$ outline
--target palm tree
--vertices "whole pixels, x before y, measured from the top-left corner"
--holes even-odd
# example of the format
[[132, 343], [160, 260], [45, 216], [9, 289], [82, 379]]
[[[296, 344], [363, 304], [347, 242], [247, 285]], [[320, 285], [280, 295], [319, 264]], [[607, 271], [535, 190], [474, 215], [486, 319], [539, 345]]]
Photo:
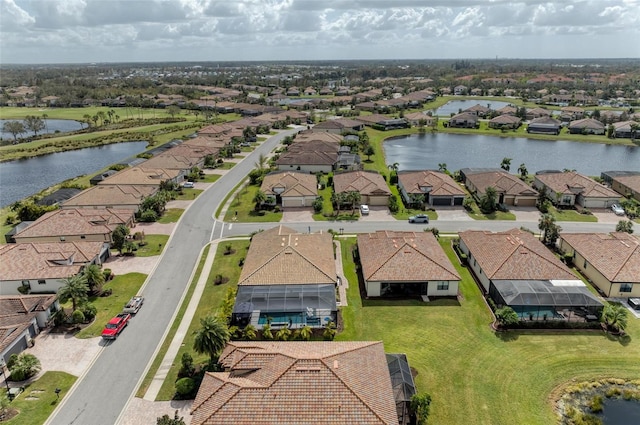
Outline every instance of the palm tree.
[[397, 173], [397, 172], [399, 168], [399, 164], [400, 163], [396, 162], [395, 163], [388, 165], [388, 167], [392, 172]]
[[360, 202], [361, 198], [361, 194], [357, 191], [351, 191], [346, 193], [346, 199], [351, 205], [352, 211], [352, 215], [353, 215], [355, 207], [356, 204]]
[[262, 153], [260, 153], [260, 154], [257, 161], [256, 161], [255, 165], [258, 170], [262, 171], [264, 170], [267, 159], [267, 157]]
[[282, 327], [276, 334], [276, 338], [277, 340], [286, 341], [290, 338], [291, 334], [291, 330], [286, 327]]
[[312, 335], [312, 328], [307, 325], [306, 325], [300, 329], [299, 334], [300, 339], [306, 341], [310, 340]]
[[447, 164], [445, 163], [439, 163], [438, 166], [438, 170], [441, 172], [446, 173], [447, 171]]
[[528, 175], [528, 171], [525, 164], [523, 163], [519, 165], [518, 171], [520, 175], [522, 180], [526, 179], [527, 175]]
[[92, 264], [85, 267], [83, 271], [83, 275], [86, 279], [89, 287], [91, 291], [95, 292], [99, 292], [102, 290], [102, 286], [105, 282], [104, 274], [98, 265]]
[[539, 220], [538, 228], [543, 232], [542, 239], [543, 243], [547, 245], [554, 245], [557, 240], [559, 236], [559, 232], [562, 230], [561, 227], [556, 224], [556, 220], [554, 216], [550, 214], [543, 214]]
[[631, 234], [634, 232], [633, 227], [633, 222], [629, 220], [620, 220], [616, 226], [616, 232], [625, 232]]
[[255, 340], [257, 336], [257, 332], [255, 327], [250, 324], [245, 327], [243, 331], [243, 335], [244, 339], [251, 341], [251, 340]]
[[627, 325], [628, 321], [628, 314], [627, 310], [623, 305], [619, 304], [609, 304], [604, 307], [602, 312], [601, 321], [606, 324], [608, 328], [614, 331], [624, 331]]
[[194, 339], [193, 348], [197, 353], [210, 355], [209, 356], [212, 363], [218, 356], [230, 338], [230, 334], [228, 328], [215, 316], [210, 314], [205, 317], [200, 319], [201, 328], [194, 332], [195, 337]]
[[89, 288], [86, 276], [78, 274], [69, 277], [64, 280], [64, 284], [58, 291], [58, 295], [60, 302], [64, 303], [71, 299], [72, 305], [73, 311], [76, 311], [77, 306], [87, 301], [88, 301], [88, 292]]
[[266, 200], [267, 199], [266, 195], [262, 190], [258, 190], [255, 195], [253, 199], [253, 201], [255, 204], [255, 211], [259, 211], [261, 206]]
[[508, 172], [510, 170], [511, 158], [504, 157], [501, 163], [501, 168]]
[[337, 213], [336, 215], [339, 215], [340, 209], [345, 200], [345, 193], [341, 192], [342, 193], [336, 193], [334, 192], [331, 196], [331, 201], [335, 208]]
[[268, 340], [272, 340], [273, 338], [273, 334], [271, 330], [271, 327], [269, 323], [264, 324], [262, 330], [262, 335], [263, 339]]

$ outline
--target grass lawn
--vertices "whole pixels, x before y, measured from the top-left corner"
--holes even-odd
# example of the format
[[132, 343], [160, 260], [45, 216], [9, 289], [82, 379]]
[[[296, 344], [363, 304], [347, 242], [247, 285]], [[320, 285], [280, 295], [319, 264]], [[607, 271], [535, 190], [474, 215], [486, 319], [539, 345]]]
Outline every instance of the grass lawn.
[[[76, 380], [75, 376], [62, 372], [57, 372], [47, 371], [39, 379], [32, 383], [25, 385], [25, 391], [13, 400], [8, 407], [19, 410], [19, 414], [14, 417], [10, 420], [2, 423], [8, 425], [39, 425], [45, 422], [57, 406], [58, 402], [64, 398]], [[55, 392], [56, 387], [60, 389], [59, 399]]]
[[508, 212], [496, 211], [492, 213], [488, 214], [482, 213], [477, 204], [475, 202], [471, 204], [472, 211], [468, 211], [468, 215], [475, 220], [511, 220], [515, 221], [516, 217], [514, 213]]
[[557, 422], [550, 397], [555, 388], [571, 381], [579, 381], [602, 377], [612, 377], [636, 379], [640, 376], [640, 343], [640, 322], [632, 318], [627, 329], [631, 341], [621, 341], [599, 332], [561, 332], [555, 333], [519, 332], [495, 333], [489, 328], [492, 318], [477, 286], [466, 269], [459, 265], [450, 246], [450, 239], [441, 238], [441, 244], [461, 275], [460, 302], [451, 301], [424, 303], [417, 301], [376, 301], [362, 300], [359, 294], [354, 263], [350, 253], [355, 242], [352, 238], [342, 242], [343, 262], [346, 276], [349, 280], [348, 306], [342, 310], [345, 329], [336, 339], [341, 340], [382, 340], [388, 353], [406, 353], [411, 366], [418, 372], [415, 378], [418, 391], [429, 393], [433, 398], [429, 423], [441, 425], [474, 424], [518, 424], [545, 425]]
[[188, 289], [182, 304], [180, 307], [175, 319], [170, 328], [168, 333], [159, 350], [150, 368], [137, 391], [136, 397], [143, 398], [159, 367], [175, 335], [184, 315], [191, 298], [195, 290], [196, 284], [202, 274], [203, 268], [211, 246], [207, 245], [203, 251], [203, 253], [199, 261], [197, 269]]
[[[128, 273], [128, 274], [117, 276], [112, 280], [104, 285], [104, 289], [113, 289], [113, 294], [107, 297], [91, 297], [90, 301], [97, 309], [97, 314], [93, 323], [76, 334], [76, 338], [88, 338], [100, 336], [105, 324], [114, 316], [122, 311], [123, 308], [132, 296], [136, 295], [148, 275], [140, 273]], [[72, 309], [70, 302], [64, 305], [68, 312]]]
[[264, 210], [256, 212], [253, 200], [259, 188], [258, 186], [246, 185], [236, 194], [229, 207], [224, 218], [224, 221], [249, 222], [279, 222], [282, 218], [282, 212], [275, 212]]
[[167, 242], [169, 238], [169, 235], [156, 235], [153, 234], [149, 235], [145, 235], [144, 240], [147, 244], [143, 246], [139, 246], [135, 254], [138, 257], [147, 257], [160, 255]]
[[198, 182], [209, 183], [213, 183], [218, 180], [221, 176], [222, 175], [216, 174], [205, 174], [203, 178], [199, 179]]
[[200, 189], [190, 188], [182, 188], [182, 193], [178, 192], [176, 197], [175, 200], [192, 200], [196, 198], [198, 195], [204, 191]]
[[[215, 313], [216, 309], [220, 306], [228, 289], [237, 287], [237, 283], [241, 270], [238, 261], [246, 256], [249, 240], [225, 241], [218, 245], [214, 265], [211, 271], [194, 317], [186, 334], [182, 345], [158, 395], [157, 400], [169, 400], [173, 397], [175, 390], [175, 383], [180, 366], [180, 361], [183, 353], [188, 352], [192, 355], [195, 365], [208, 362], [208, 356], [195, 353], [193, 349], [194, 333], [200, 326], [200, 319], [211, 313]], [[215, 286], [213, 282], [217, 273], [229, 279], [227, 283]], [[230, 255], [224, 255], [225, 247], [230, 244], [235, 252]]]
[[589, 214], [581, 214], [575, 210], [557, 209], [554, 207], [549, 208], [549, 213], [555, 217], [556, 221], [590, 222], [598, 222], [597, 218], [593, 215]]
[[163, 216], [158, 219], [157, 222], [163, 224], [173, 223], [177, 222], [183, 213], [185, 209], [173, 208], [169, 208], [171, 209], [166, 209], [164, 213], [163, 212]]
[[214, 169], [227, 170], [228, 170], [232, 168], [236, 165], [236, 162], [230, 162], [226, 161], [221, 164], [218, 164], [216, 168]]

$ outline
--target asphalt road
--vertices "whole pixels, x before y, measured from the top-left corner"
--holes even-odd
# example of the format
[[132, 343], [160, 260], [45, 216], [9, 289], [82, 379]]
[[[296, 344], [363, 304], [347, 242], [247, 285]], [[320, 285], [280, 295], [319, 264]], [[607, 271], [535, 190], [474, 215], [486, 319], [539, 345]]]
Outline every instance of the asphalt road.
[[143, 307], [117, 339], [111, 342], [100, 341], [104, 347], [86, 374], [81, 377], [76, 385], [49, 419], [46, 424], [59, 425], [109, 425], [117, 423], [119, 416], [137, 388], [138, 383], [166, 331], [170, 327], [202, 249], [211, 240], [219, 237], [223, 224], [213, 220], [212, 216], [225, 197], [252, 169], [260, 153], [267, 154], [286, 136], [298, 130], [287, 130], [269, 139], [256, 148], [249, 157], [232, 168], [209, 189], [201, 194], [183, 215], [168, 243], [156, 268], [147, 280], [144, 290], [145, 302]]
[[[209, 189], [200, 195], [183, 215], [166, 247], [157, 267], [150, 275], [144, 287], [145, 305], [117, 339], [111, 342], [101, 342], [103, 349], [87, 372], [78, 381], [46, 423], [53, 425], [109, 425], [117, 423], [128, 401], [132, 397], [145, 370], [173, 320], [202, 249], [211, 240], [223, 237], [249, 234], [255, 230], [271, 228], [279, 223], [222, 223], [211, 218], [227, 194], [250, 172], [261, 153], [267, 155], [286, 136], [299, 130], [287, 130], [269, 139], [250, 154], [247, 159], [234, 166]], [[452, 233], [469, 229], [499, 231], [521, 226], [537, 231], [537, 222], [495, 221], [438, 221], [428, 224], [411, 224], [399, 221], [377, 222], [317, 222], [284, 224], [301, 232], [333, 229], [348, 234], [386, 229], [393, 230], [414, 230], [421, 231], [426, 227], [437, 227], [441, 233]], [[608, 223], [561, 223], [564, 232], [606, 232], [614, 230], [615, 225]]]

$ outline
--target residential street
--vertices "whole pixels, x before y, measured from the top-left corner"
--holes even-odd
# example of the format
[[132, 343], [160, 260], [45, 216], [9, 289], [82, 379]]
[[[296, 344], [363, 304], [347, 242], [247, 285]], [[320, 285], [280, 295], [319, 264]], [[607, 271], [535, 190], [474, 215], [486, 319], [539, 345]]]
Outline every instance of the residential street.
[[[244, 160], [231, 169], [189, 206], [178, 223], [158, 264], [151, 273], [144, 287], [145, 305], [118, 339], [111, 342], [99, 342], [104, 346], [91, 366], [49, 419], [46, 424], [65, 425], [77, 424], [108, 425], [120, 422], [124, 411], [146, 371], [174, 318], [203, 247], [212, 240], [224, 237], [244, 235], [260, 229], [267, 229], [279, 223], [224, 223], [211, 218], [225, 197], [250, 171], [261, 153], [267, 155], [285, 136], [295, 133], [298, 129], [281, 132], [260, 145]], [[429, 225], [408, 223], [403, 221], [317, 222], [288, 222], [284, 224], [302, 232], [332, 229], [347, 234], [387, 229], [421, 231], [426, 227], [436, 227], [444, 234], [469, 229], [497, 231], [518, 227], [524, 227], [537, 232], [537, 221], [485, 221], [446, 219], [435, 221]], [[565, 232], [607, 232], [615, 230], [615, 223], [584, 223], [562, 222], [561, 226]]]

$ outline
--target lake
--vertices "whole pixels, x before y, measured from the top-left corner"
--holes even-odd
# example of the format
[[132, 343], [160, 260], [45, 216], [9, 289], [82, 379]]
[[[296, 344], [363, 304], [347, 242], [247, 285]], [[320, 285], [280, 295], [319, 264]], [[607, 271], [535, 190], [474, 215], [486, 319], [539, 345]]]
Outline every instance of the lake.
[[424, 133], [390, 139], [383, 144], [387, 164], [399, 163], [399, 170], [438, 169], [438, 164], [445, 163], [448, 169], [453, 172], [462, 168], [499, 168], [503, 158], [512, 158], [510, 172], [515, 173], [520, 164], [524, 163], [529, 173], [551, 169], [559, 170], [574, 169], [582, 174], [590, 176], [599, 176], [602, 171], [617, 170], [640, 171], [640, 147], [566, 141], [551, 141], [512, 137], [505, 138], [482, 135], [469, 135], [442, 133]]
[[604, 409], [602, 414], [598, 415], [602, 420], [604, 425], [619, 425], [640, 424], [640, 402], [636, 401], [630, 401], [616, 398], [604, 399]]
[[494, 110], [498, 110], [510, 104], [509, 103], [500, 101], [495, 101], [480, 99], [476, 99], [474, 100], [457, 100], [451, 101], [440, 107], [435, 110], [435, 115], [448, 117], [452, 114], [458, 114], [460, 110], [464, 110], [479, 104], [482, 106], [489, 107]]
[[[86, 124], [73, 120], [51, 119], [47, 119], [45, 128], [37, 134], [45, 134], [58, 132], [62, 133], [76, 131], [82, 129]], [[4, 123], [10, 121], [23, 121], [18, 119], [14, 120], [0, 119], [0, 138], [4, 140], [14, 140], [13, 134], [3, 131]], [[16, 136], [19, 138], [33, 137], [34, 133], [30, 131]]]
[[0, 163], [0, 207], [4, 207], [24, 198], [35, 194], [49, 187], [68, 179], [83, 175], [95, 173], [110, 165], [118, 162], [144, 151], [148, 142], [126, 142], [57, 153], [26, 159]]

